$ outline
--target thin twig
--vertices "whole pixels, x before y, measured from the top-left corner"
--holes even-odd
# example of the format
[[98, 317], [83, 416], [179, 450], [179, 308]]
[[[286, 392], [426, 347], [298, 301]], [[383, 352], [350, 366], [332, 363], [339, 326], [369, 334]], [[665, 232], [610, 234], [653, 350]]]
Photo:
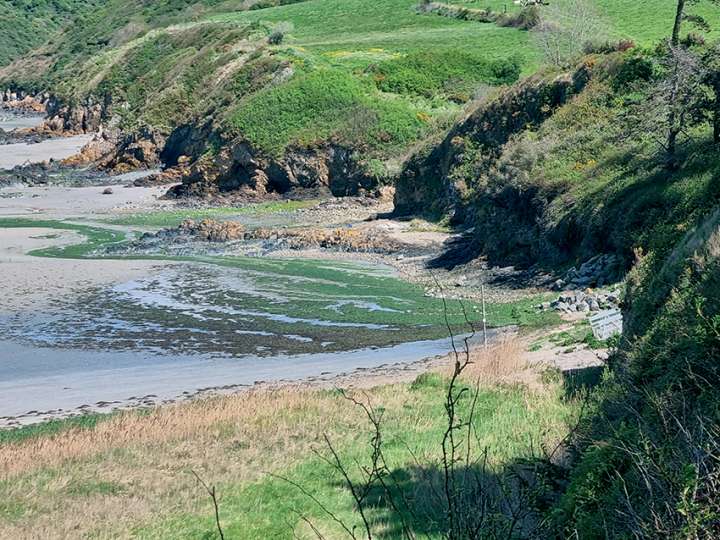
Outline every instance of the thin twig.
[[208, 486], [198, 474], [193, 470], [190, 471], [195, 477], [208, 494], [212, 501], [214, 506], [216, 526], [221, 540], [225, 540], [224, 534], [221, 525], [219, 513], [219, 506], [216, 494], [216, 490], [215, 486]]

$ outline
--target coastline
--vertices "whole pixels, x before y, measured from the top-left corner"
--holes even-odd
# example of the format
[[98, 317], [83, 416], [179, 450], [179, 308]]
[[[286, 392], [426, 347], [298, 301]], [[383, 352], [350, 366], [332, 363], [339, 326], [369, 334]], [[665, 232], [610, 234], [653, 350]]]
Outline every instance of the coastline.
[[[181, 403], [214, 396], [226, 396], [249, 390], [303, 389], [366, 388], [394, 383], [410, 382], [422, 373], [447, 364], [451, 356], [449, 339], [406, 343], [394, 347], [315, 355], [281, 356], [260, 359], [262, 363], [242, 366], [243, 359], [196, 360], [184, 365], [172, 359], [157, 365], [129, 366], [60, 377], [48, 376], [0, 384], [0, 411], [17, 401], [20, 395], [44, 396], [47, 403], [78, 403], [73, 407], [36, 408], [23, 413], [0, 415], [0, 429], [14, 428], [52, 420], [66, 419], [93, 413], [108, 413]], [[493, 342], [510, 333], [512, 328], [492, 332]], [[131, 397], [120, 397], [129, 393], [138, 394]], [[42, 399], [35, 399], [34, 403], [41, 404]], [[103, 353], [90, 353], [97, 357]]]

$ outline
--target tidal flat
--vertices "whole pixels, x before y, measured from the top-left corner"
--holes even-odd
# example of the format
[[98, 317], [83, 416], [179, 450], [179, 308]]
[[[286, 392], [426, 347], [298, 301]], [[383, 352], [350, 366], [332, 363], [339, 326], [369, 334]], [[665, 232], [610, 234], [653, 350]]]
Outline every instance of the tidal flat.
[[[31, 273], [40, 264], [56, 284], [38, 283], [43, 297], [32, 296], [32, 280], [9, 296], [13, 308], [0, 310], [0, 332], [7, 356], [1, 367], [3, 387], [0, 411], [4, 425], [19, 425], [57, 417], [165, 402], [187, 397], [204, 389], [251, 386], [259, 381], [293, 380], [411, 362], [445, 353], [449, 350], [448, 327], [455, 335], [470, 331], [469, 324], [480, 320], [478, 305], [428, 296], [421, 286], [399, 279], [392, 268], [363, 261], [295, 259], [226, 256], [106, 256], [105, 246], [124, 243], [132, 232], [57, 220], [2, 218], [0, 224], [5, 233], [7, 263]], [[516, 306], [490, 305], [488, 309], [492, 326], [513, 324]]]

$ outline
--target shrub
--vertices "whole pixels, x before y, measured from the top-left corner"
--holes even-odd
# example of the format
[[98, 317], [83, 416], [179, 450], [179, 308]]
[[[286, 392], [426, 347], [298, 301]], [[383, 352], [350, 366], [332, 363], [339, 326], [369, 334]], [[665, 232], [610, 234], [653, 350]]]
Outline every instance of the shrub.
[[583, 49], [584, 53], [589, 54], [607, 54], [615, 52], [624, 52], [633, 48], [636, 46], [635, 42], [632, 40], [623, 39], [618, 41], [610, 41], [608, 40], [599, 42], [591, 41], [586, 43]]
[[293, 27], [292, 23], [286, 22], [282, 22], [275, 25], [271, 31], [268, 37], [268, 43], [272, 45], [280, 45], [283, 41], [285, 37], [288, 33], [292, 31]]
[[450, 51], [422, 51], [409, 54], [403, 58], [384, 61], [369, 68], [379, 90], [400, 94], [411, 94], [432, 97], [448, 88], [448, 83], [453, 82], [454, 94], [470, 95], [479, 82], [494, 84], [509, 84], [517, 80], [520, 74], [520, 62], [518, 58], [488, 60], [478, 53]]
[[628, 59], [619, 66], [612, 82], [613, 88], [617, 91], [625, 90], [639, 82], [646, 82], [652, 79], [654, 72], [654, 68], [651, 61], [642, 57], [636, 56]]
[[496, 25], [503, 27], [511, 27], [525, 30], [529, 30], [537, 26], [541, 21], [540, 11], [538, 6], [527, 6], [517, 13], [511, 14], [505, 14], [499, 15], [496, 21]]

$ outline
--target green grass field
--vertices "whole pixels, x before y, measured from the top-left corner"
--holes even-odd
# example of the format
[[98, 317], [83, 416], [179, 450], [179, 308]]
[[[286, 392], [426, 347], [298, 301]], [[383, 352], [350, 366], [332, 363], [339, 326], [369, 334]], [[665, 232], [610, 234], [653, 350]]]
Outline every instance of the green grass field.
[[179, 225], [184, 219], [227, 219], [235, 216], [254, 215], [262, 215], [283, 212], [289, 212], [314, 206], [319, 202], [315, 200], [285, 200], [283, 201], [273, 201], [246, 205], [241, 207], [221, 207], [202, 209], [174, 210], [127, 214], [107, 219], [108, 224], [153, 228], [172, 227]]
[[[436, 48], [452, 49], [471, 52], [479, 51], [488, 58], [503, 58], [515, 53], [525, 54], [526, 70], [531, 72], [539, 59], [536, 52], [528, 46], [528, 33], [509, 28], [500, 28], [491, 24], [481, 24], [416, 13], [414, 8], [418, 3], [414, 0], [388, 0], [381, 2], [365, 0], [309, 0], [301, 3], [250, 12], [225, 13], [212, 16], [211, 20], [217, 21], [246, 23], [254, 21], [271, 23], [290, 22], [294, 26], [287, 44], [324, 53], [331, 58], [342, 59], [344, 53], [368, 51], [380, 53], [379, 49], [405, 53], [418, 50], [432, 50]], [[359, 58], [350, 56], [350, 62]], [[499, 4], [498, 0], [490, 3]]]

